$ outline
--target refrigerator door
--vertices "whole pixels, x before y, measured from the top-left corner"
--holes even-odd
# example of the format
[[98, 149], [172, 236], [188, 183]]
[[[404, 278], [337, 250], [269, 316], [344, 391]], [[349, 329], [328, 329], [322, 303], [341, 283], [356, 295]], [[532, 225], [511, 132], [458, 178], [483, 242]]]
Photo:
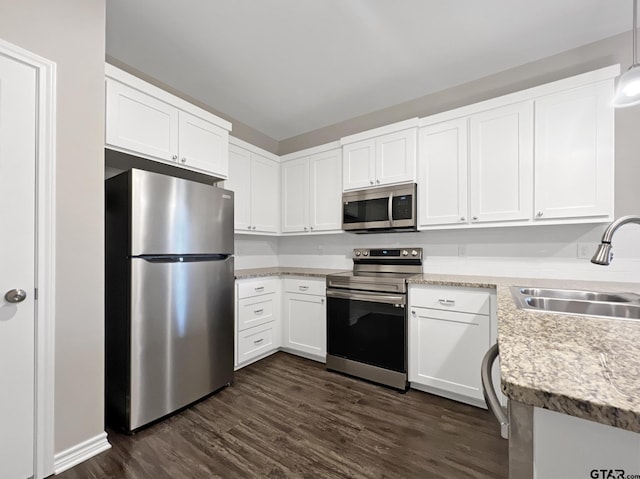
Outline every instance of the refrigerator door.
[[234, 233], [233, 192], [209, 185], [140, 170], [131, 169], [131, 256], [147, 254], [194, 254], [213, 253], [234, 254]]
[[133, 430], [164, 416], [199, 399], [231, 382], [233, 378], [234, 336], [234, 265], [233, 256], [217, 260], [202, 260], [198, 258], [177, 258], [131, 259], [131, 275], [130, 402], [128, 430]]

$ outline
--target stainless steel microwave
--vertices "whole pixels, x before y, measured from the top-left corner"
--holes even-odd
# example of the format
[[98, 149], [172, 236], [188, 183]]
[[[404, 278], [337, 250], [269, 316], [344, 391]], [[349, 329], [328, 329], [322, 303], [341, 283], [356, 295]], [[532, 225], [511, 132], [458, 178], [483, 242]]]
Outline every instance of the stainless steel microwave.
[[416, 231], [417, 227], [416, 208], [416, 183], [375, 188], [343, 193], [343, 205], [342, 224], [343, 230], [358, 233], [405, 231]]

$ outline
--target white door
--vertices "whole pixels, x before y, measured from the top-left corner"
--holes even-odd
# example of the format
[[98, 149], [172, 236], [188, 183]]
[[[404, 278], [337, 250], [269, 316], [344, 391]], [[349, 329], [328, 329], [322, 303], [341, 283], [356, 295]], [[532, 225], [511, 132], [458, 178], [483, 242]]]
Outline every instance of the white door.
[[611, 215], [613, 210], [614, 146], [614, 108], [609, 104], [613, 94], [613, 81], [608, 81], [547, 96], [535, 102], [535, 220]]
[[343, 146], [343, 187], [344, 191], [372, 186], [375, 184], [375, 140], [371, 139], [349, 144]]
[[326, 356], [326, 308], [325, 299], [320, 296], [292, 293], [285, 293], [285, 319], [284, 346], [304, 353], [308, 353], [317, 356]]
[[375, 169], [376, 173], [376, 185], [383, 185], [411, 181], [415, 181], [416, 149], [416, 139], [417, 131], [415, 127], [411, 129], [388, 134], [376, 139]]
[[242, 232], [251, 230], [251, 155], [249, 151], [231, 144], [229, 147], [229, 177], [225, 182], [225, 188], [234, 191], [234, 227], [237, 232]]
[[529, 219], [532, 215], [533, 197], [533, 108], [532, 102], [523, 102], [486, 111], [470, 116], [470, 157], [469, 161], [470, 175], [470, 205], [472, 222], [492, 222]]
[[467, 197], [467, 118], [462, 118], [420, 128], [419, 136], [419, 226], [458, 224], [464, 224], [468, 223], [467, 206], [468, 202]]
[[[35, 314], [34, 292], [35, 278], [35, 206], [36, 110], [36, 69], [0, 54], [0, 217], [4, 218], [0, 238], [0, 479], [20, 479], [32, 476], [34, 471], [34, 448]], [[20, 301], [21, 295], [16, 290], [24, 290], [27, 299]]]
[[342, 195], [342, 174], [340, 149], [330, 151], [313, 155], [309, 159], [310, 183], [310, 229], [317, 231], [341, 231]]
[[176, 162], [178, 158], [178, 110], [172, 106], [132, 88], [112, 80], [107, 80], [106, 87], [106, 143], [145, 156], [171, 162]]
[[282, 232], [299, 232], [308, 231], [309, 225], [309, 162], [307, 158], [300, 158], [300, 159], [288, 161], [281, 164], [282, 194]]
[[277, 233], [279, 229], [280, 217], [280, 164], [258, 154], [252, 153], [251, 158], [251, 230], [254, 231]]
[[179, 120], [179, 163], [187, 167], [195, 168], [222, 178], [228, 178], [228, 131], [210, 122], [186, 112], [180, 111], [178, 116]]

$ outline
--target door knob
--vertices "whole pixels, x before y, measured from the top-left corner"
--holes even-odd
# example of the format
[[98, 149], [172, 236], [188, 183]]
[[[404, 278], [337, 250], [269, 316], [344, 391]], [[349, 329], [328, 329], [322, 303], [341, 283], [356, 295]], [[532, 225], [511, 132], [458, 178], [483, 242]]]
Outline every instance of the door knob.
[[7, 291], [4, 296], [5, 300], [10, 303], [18, 303], [24, 301], [27, 296], [27, 292], [21, 289], [17, 288]]

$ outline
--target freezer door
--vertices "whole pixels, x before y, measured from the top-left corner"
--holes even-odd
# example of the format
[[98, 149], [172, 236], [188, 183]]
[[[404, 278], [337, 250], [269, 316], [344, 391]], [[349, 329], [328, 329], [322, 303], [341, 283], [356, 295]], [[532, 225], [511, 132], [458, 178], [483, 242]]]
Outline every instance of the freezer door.
[[131, 369], [129, 430], [133, 430], [195, 401], [231, 382], [233, 378], [234, 334], [234, 269], [233, 256], [219, 261], [156, 262], [138, 258], [131, 259], [132, 278], [131, 289]]
[[233, 254], [234, 246], [234, 234], [233, 192], [205, 184], [136, 169], [131, 169], [131, 256], [145, 254], [193, 254], [214, 253]]

